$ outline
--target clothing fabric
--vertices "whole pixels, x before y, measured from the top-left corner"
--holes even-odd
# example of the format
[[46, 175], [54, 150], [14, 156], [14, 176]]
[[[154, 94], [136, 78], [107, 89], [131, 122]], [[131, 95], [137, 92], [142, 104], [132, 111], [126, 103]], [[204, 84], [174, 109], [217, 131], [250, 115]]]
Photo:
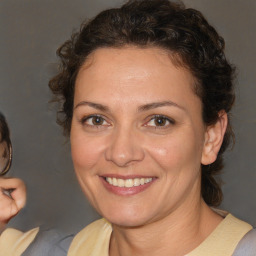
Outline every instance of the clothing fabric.
[[[62, 236], [56, 231], [51, 230], [41, 231], [37, 228], [25, 233], [12, 229], [8, 229], [4, 231], [0, 238], [0, 256], [62, 256], [66, 255], [71, 256], [108, 256], [109, 246], [112, 228], [111, 224], [104, 219], [101, 219], [90, 224], [75, 236]], [[230, 214], [229, 213], [210, 235], [196, 248], [185, 256], [232, 256], [256, 256], [256, 230], [252, 230], [251, 225], [240, 220]]]
[[25, 251], [22, 255], [23, 256], [67, 256], [70, 245], [74, 237], [74, 235], [65, 235], [56, 230], [55, 230], [49, 229], [51, 230], [39, 230], [38, 234], [30, 245]]
[[239, 243], [233, 255], [234, 256], [255, 256], [256, 254], [256, 229], [253, 229], [247, 233]]

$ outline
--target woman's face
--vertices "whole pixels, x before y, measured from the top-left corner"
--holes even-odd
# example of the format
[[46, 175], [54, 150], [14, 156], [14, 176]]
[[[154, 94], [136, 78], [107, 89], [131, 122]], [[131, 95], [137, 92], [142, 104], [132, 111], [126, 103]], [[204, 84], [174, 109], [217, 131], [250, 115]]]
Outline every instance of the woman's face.
[[82, 189], [91, 203], [101, 215], [113, 223], [125, 226], [137, 226], [156, 221], [175, 212], [186, 212], [196, 201], [200, 201], [200, 168], [205, 137], [205, 128], [202, 118], [202, 107], [201, 100], [193, 93], [194, 80], [190, 72], [180, 67], [175, 66], [166, 52], [157, 48], [139, 49], [132, 46], [120, 49], [105, 48], [96, 50], [85, 63], [81, 69], [76, 80], [74, 102], [74, 110], [71, 131], [71, 145], [72, 155], [75, 171]]

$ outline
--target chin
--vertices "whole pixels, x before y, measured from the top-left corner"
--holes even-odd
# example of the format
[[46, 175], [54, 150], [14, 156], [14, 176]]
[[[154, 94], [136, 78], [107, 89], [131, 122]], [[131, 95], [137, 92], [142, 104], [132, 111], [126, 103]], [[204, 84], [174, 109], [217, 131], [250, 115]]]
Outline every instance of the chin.
[[[145, 211], [144, 214], [140, 211], [133, 209], [123, 209], [121, 210], [104, 212], [106, 213], [101, 215], [114, 225], [125, 227], [136, 227], [145, 225], [148, 221], [149, 222], [150, 217], [149, 216], [145, 216]], [[146, 215], [148, 215], [147, 212]]]
[[145, 225], [145, 221], [143, 219], [139, 218], [135, 218], [130, 216], [131, 217], [112, 218], [114, 217], [106, 218], [111, 224], [122, 227], [127, 228], [133, 228]]

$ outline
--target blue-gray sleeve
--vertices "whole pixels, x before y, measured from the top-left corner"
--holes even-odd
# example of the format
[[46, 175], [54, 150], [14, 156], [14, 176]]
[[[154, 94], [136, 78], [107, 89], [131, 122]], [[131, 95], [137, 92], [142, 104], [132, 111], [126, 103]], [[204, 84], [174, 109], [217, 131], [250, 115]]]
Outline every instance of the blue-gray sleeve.
[[253, 229], [247, 233], [242, 239], [237, 246], [235, 251], [233, 255], [234, 256], [256, 256], [256, 229]]
[[60, 231], [54, 230], [40, 230], [35, 239], [25, 251], [22, 255], [23, 256], [67, 256], [67, 253], [72, 240], [74, 237], [74, 235], [64, 235], [59, 232]]

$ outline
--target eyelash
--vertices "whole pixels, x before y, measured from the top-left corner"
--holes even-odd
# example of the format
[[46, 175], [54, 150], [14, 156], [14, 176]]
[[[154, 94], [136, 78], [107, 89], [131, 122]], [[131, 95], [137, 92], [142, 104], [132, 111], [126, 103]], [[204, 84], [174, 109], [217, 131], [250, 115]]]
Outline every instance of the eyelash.
[[[163, 115], [155, 115], [147, 122], [146, 122], [144, 126], [147, 126], [152, 127], [156, 129], [164, 129], [169, 127], [170, 125], [174, 125], [175, 123], [176, 122], [172, 119]], [[164, 120], [164, 125], [157, 125], [156, 122], [157, 119], [162, 119], [163, 122]], [[148, 124], [153, 121], [154, 123], [154, 125], [148, 125]], [[167, 121], [167, 125], [166, 123]]]
[[[165, 129], [169, 127], [170, 125], [174, 125], [175, 123], [176, 122], [172, 119], [163, 115], [155, 115], [151, 117], [149, 121], [148, 121], [142, 126], [150, 127], [156, 129]], [[96, 128], [98, 129], [105, 126], [105, 127], [110, 126], [110, 125], [103, 116], [99, 115], [88, 115], [90, 116], [83, 117], [80, 121], [82, 125], [85, 125], [92, 128]], [[97, 118], [100, 119], [101, 123], [97, 124], [93, 123], [93, 118]], [[157, 123], [159, 124], [158, 126], [156, 122], [158, 118], [159, 121], [160, 119], [163, 121], [163, 125], [160, 124], [162, 123]], [[154, 122], [153, 126], [152, 123], [150, 126], [150, 122]], [[87, 122], [90, 121], [90, 123]]]
[[[99, 115], [92, 115], [84, 117], [80, 120], [80, 121], [82, 125], [84, 125], [95, 128], [99, 128], [103, 126], [110, 126], [110, 125], [103, 116]], [[104, 123], [98, 124], [93, 123], [93, 118], [97, 118], [101, 120]], [[86, 123], [90, 120], [91, 118], [91, 123]], [[103, 124], [106, 123], [108, 124]]]

